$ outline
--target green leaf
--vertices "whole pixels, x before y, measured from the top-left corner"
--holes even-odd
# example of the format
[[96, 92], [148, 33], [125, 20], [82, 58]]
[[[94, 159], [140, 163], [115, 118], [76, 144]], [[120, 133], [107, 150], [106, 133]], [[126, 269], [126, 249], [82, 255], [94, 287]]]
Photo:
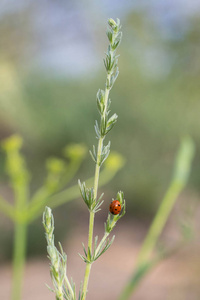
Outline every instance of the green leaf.
[[118, 117], [118, 116], [116, 113], [112, 115], [107, 122], [106, 129], [106, 134], [111, 130], [117, 121]]
[[110, 140], [107, 145], [103, 147], [101, 155], [100, 163], [100, 167], [102, 165], [109, 155], [110, 151], [110, 143], [111, 145]]

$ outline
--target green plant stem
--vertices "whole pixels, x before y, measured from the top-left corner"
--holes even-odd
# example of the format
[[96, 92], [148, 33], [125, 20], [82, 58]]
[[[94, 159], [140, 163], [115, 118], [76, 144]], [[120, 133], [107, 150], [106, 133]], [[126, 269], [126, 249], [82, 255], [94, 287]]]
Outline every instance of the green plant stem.
[[[95, 168], [94, 185], [94, 199], [97, 200], [98, 187], [99, 179], [100, 168], [101, 156], [102, 152], [103, 144], [104, 137], [100, 137], [98, 142], [97, 159]], [[90, 211], [89, 231], [88, 238], [88, 249], [90, 249], [91, 254], [92, 252], [93, 232], [94, 226], [94, 219], [95, 213], [92, 211]], [[86, 297], [88, 286], [89, 277], [91, 269], [91, 263], [86, 263], [86, 267], [84, 279], [83, 288], [83, 296], [82, 300], [84, 300], [87, 298]], [[105, 118], [106, 113], [107, 109], [107, 105], [109, 96], [109, 91], [111, 90], [106, 87], [105, 90], [105, 105], [103, 115], [102, 117]], [[107, 74], [107, 81], [110, 82], [111, 75], [109, 74]]]
[[12, 292], [11, 299], [14, 300], [19, 300], [21, 299], [22, 281], [24, 268], [25, 260], [26, 245], [27, 235], [27, 224], [25, 223], [20, 223], [16, 222], [15, 225], [14, 249], [13, 256], [13, 271]]
[[167, 220], [172, 209], [179, 194], [185, 185], [179, 181], [173, 180], [163, 200], [151, 225], [143, 244], [140, 252], [138, 258], [136, 265], [136, 268], [129, 282], [121, 294], [118, 300], [124, 300], [128, 299], [136, 288], [139, 283], [146, 273], [151, 269], [153, 265], [150, 259], [152, 252], [159, 237]]
[[187, 183], [188, 178], [190, 173], [191, 166], [195, 151], [195, 147], [193, 141], [189, 137], [185, 137], [182, 141], [175, 163], [175, 167], [173, 177], [170, 185], [163, 199], [151, 225], [143, 244], [136, 264], [136, 268], [128, 283], [123, 290], [118, 299], [121, 300], [128, 300], [132, 293], [136, 288], [141, 280], [152, 267], [155, 260], [151, 256], [160, 235], [165, 225], [171, 211], [175, 203], [178, 196]]
[[[89, 230], [88, 239], [88, 250], [89, 248], [91, 252], [92, 250], [93, 233], [94, 223], [94, 212], [90, 212]], [[83, 300], [87, 299], [86, 298], [87, 289], [88, 285], [89, 277], [92, 264], [91, 263], [87, 263], [86, 266], [85, 274], [84, 278], [83, 289]]]
[[93, 266], [89, 263], [86, 264], [85, 274], [83, 288], [83, 300], [87, 299], [86, 298], [88, 284], [90, 272], [91, 270], [91, 266]]
[[21, 295], [23, 275], [25, 262], [26, 249], [27, 239], [27, 228], [28, 224], [24, 220], [23, 216], [23, 212], [26, 213], [26, 208], [28, 200], [28, 191], [27, 182], [17, 182], [13, 181], [13, 187], [15, 195], [15, 209], [17, 214], [17, 216], [19, 212], [21, 216], [21, 220], [19, 219], [14, 223], [15, 225], [15, 229], [13, 257], [13, 275], [12, 290], [12, 294], [11, 299], [14, 300], [19, 300], [21, 299]]
[[144, 264], [137, 268], [132, 277], [130, 282], [131, 284], [131, 288], [127, 286], [127, 289], [124, 290], [119, 299], [120, 300], [124, 300], [129, 299], [131, 295], [136, 289], [140, 282], [144, 277], [147, 273], [148, 273], [157, 265], [164, 259], [166, 259], [168, 258], [184, 247], [185, 244], [182, 240], [181, 242], [171, 249], [169, 249], [160, 254], [159, 254], [154, 258], [149, 261], [145, 264]]
[[141, 280], [145, 275], [152, 267], [154, 265], [150, 260], [152, 252], [166, 222], [174, 204], [179, 194], [183, 187], [180, 182], [174, 181], [170, 186], [162, 202], [152, 223], [145, 240], [140, 251], [134, 272], [128, 283], [118, 299], [123, 300], [129, 299], [131, 295], [134, 291]]
[[173, 181], [170, 186], [164, 198], [152, 223], [143, 244], [137, 261], [137, 265], [141, 265], [141, 263], [146, 263], [149, 259], [151, 255], [157, 241], [160, 235], [172, 209], [179, 194], [183, 188], [183, 184], [180, 183], [182, 182]]

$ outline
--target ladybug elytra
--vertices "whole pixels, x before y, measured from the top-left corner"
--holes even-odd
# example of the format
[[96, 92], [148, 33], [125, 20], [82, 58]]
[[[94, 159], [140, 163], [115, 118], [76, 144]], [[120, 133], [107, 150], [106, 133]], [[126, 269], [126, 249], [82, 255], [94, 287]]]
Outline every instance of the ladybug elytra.
[[116, 215], [120, 213], [121, 209], [121, 205], [119, 201], [117, 200], [113, 200], [110, 204], [109, 209], [110, 213], [113, 213], [111, 214]]

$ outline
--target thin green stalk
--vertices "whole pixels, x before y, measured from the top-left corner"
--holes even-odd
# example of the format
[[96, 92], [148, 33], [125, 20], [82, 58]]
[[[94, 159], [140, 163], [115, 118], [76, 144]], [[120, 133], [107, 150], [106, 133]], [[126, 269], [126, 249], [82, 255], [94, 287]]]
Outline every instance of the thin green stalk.
[[138, 257], [135, 270], [128, 283], [125, 287], [120, 296], [118, 300], [125, 300], [129, 299], [141, 280], [146, 274], [153, 266], [155, 260], [151, 256], [157, 242], [164, 227], [171, 211], [180, 193], [186, 185], [189, 175], [192, 161], [194, 154], [194, 146], [193, 141], [189, 138], [182, 139], [183, 140], [178, 153], [175, 165], [174, 175], [171, 183], [165, 195], [155, 216], [145, 239]]
[[[14, 215], [13, 222], [14, 220], [14, 238], [13, 261], [13, 274], [12, 289], [11, 300], [20, 300], [21, 296], [21, 290], [23, 277], [23, 273], [25, 261], [26, 242], [27, 234], [27, 223], [25, 220], [25, 216], [27, 212], [27, 204], [29, 196], [28, 181], [29, 183], [29, 174], [24, 160], [22, 155], [20, 154], [20, 150], [22, 146], [22, 140], [19, 136], [15, 135], [3, 141], [2, 146], [5, 151], [7, 156], [6, 163], [6, 171], [10, 178], [10, 182], [14, 192], [15, 203], [12, 209], [7, 205], [7, 207], [10, 211], [10, 216]], [[5, 209], [5, 202], [4, 207]]]
[[150, 258], [151, 254], [160, 235], [165, 225], [171, 211], [180, 193], [185, 186], [187, 182], [194, 153], [194, 144], [189, 138], [185, 138], [182, 142], [176, 161], [175, 168], [174, 176], [165, 196], [162, 201], [155, 217], [151, 225], [145, 240], [143, 244], [138, 258], [137, 265], [141, 265], [141, 263], [145, 264]]
[[[108, 22], [109, 27], [107, 31], [107, 35], [109, 42], [108, 48], [104, 62], [107, 74], [106, 81], [105, 90], [99, 90], [97, 94], [97, 104], [100, 115], [101, 115], [100, 126], [96, 120], [95, 129], [98, 141], [97, 155], [94, 146], [93, 148], [93, 152], [94, 153], [90, 152], [92, 157], [96, 164], [95, 170], [94, 183], [94, 189], [86, 192], [85, 185], [80, 185], [81, 190], [83, 198], [85, 202], [88, 206], [90, 213], [89, 231], [88, 242], [88, 251], [86, 263], [86, 268], [83, 286], [82, 299], [85, 300], [88, 286], [88, 282], [91, 268], [92, 243], [93, 243], [93, 232], [95, 211], [94, 208], [96, 204], [98, 205], [97, 195], [98, 189], [100, 168], [102, 164], [108, 156], [110, 151], [110, 142], [107, 146], [103, 146], [103, 142], [106, 135], [113, 127], [117, 120], [117, 115], [115, 114], [109, 118], [108, 117], [109, 113], [108, 108], [109, 102], [109, 93], [118, 75], [118, 71], [117, 64], [118, 62], [116, 54], [116, 50], [120, 43], [122, 35], [120, 31], [120, 21], [118, 18], [116, 22], [112, 19], [109, 19]], [[90, 202], [92, 198], [93, 203]]]
[[[103, 144], [104, 137], [100, 137], [99, 140], [98, 144], [97, 159], [95, 168], [94, 185], [94, 196], [95, 202], [97, 199], [98, 188], [99, 178], [100, 168], [101, 156], [102, 152]], [[89, 231], [88, 238], [88, 249], [90, 249], [91, 254], [92, 252], [93, 235], [94, 225], [94, 221], [95, 213], [92, 211], [90, 211]], [[87, 263], [85, 273], [83, 287], [83, 299], [81, 300], [85, 300], [88, 287], [89, 275], [90, 275], [91, 267], [91, 263]], [[109, 96], [109, 91], [111, 90], [106, 87], [105, 90], [105, 106], [103, 114], [103, 118], [105, 118], [106, 113], [107, 109], [107, 105]], [[109, 73], [107, 76], [107, 81], [111, 81], [110, 80], [111, 75]]]
[[185, 244], [182, 240], [181, 242], [171, 249], [168, 249], [162, 253], [157, 254], [154, 258], [150, 260], [145, 264], [144, 264], [137, 268], [135, 272], [134, 273], [134, 277], [133, 275], [130, 282], [129, 289], [128, 287], [124, 290], [119, 299], [120, 300], [125, 300], [130, 298], [131, 294], [135, 293], [134, 292], [137, 288], [139, 284], [146, 274], [150, 272], [154, 267], [160, 263], [163, 259], [167, 259], [168, 258], [184, 247]]
[[170, 213], [175, 202], [177, 198], [183, 187], [179, 182], [172, 182], [162, 202], [152, 223], [146, 237], [144, 241], [137, 260], [135, 270], [133, 274], [118, 300], [124, 300], [129, 299], [131, 295], [137, 287], [139, 283], [146, 273], [151, 269], [153, 265], [150, 259], [153, 250], [161, 233]]
[[13, 271], [12, 292], [11, 299], [14, 300], [21, 300], [22, 282], [24, 269], [25, 261], [26, 244], [27, 236], [27, 224], [25, 223], [20, 223], [16, 222], [15, 225], [14, 249], [13, 256]]
[[141, 265], [141, 263], [146, 263], [149, 259], [151, 255], [157, 241], [160, 235], [172, 209], [178, 196], [180, 193], [183, 187], [183, 185], [176, 181], [173, 181], [170, 186], [163, 200], [153, 221], [151, 225], [147, 235], [142, 246], [137, 262], [137, 266]]
[[13, 187], [15, 195], [15, 209], [18, 216], [21, 215], [15, 223], [15, 229], [13, 257], [13, 274], [12, 291], [12, 295], [11, 300], [20, 300], [21, 296], [23, 277], [25, 262], [26, 251], [27, 237], [27, 229], [28, 225], [26, 221], [24, 221], [24, 214], [26, 214], [26, 208], [28, 200], [28, 188], [25, 180], [21, 185], [17, 182], [13, 182]]
[[86, 298], [87, 289], [88, 285], [89, 278], [91, 269], [91, 265], [92, 267], [91, 263], [87, 263], [86, 266], [84, 279], [83, 290], [83, 298], [81, 299], [85, 300]]

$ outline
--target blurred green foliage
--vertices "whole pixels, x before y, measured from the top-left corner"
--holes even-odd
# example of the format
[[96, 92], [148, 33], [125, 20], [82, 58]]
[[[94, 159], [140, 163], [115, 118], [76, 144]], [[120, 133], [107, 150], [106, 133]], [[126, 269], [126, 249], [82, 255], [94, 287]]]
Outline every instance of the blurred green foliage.
[[[111, 191], [123, 188], [127, 200], [128, 214], [150, 214], [154, 212], [158, 202], [168, 185], [171, 175], [173, 159], [181, 138], [185, 135], [190, 135], [196, 144], [197, 152], [188, 188], [199, 192], [199, 151], [200, 145], [199, 132], [200, 120], [199, 116], [200, 106], [199, 96], [200, 92], [199, 33], [199, 18], [198, 14], [191, 16], [189, 20], [184, 20], [184, 29], [176, 27], [173, 35], [164, 35], [147, 5], [147, 9], [131, 11], [121, 18], [123, 26], [123, 42], [121, 46], [119, 67], [120, 72], [118, 84], [114, 87], [111, 97], [113, 110], [120, 116], [115, 130], [109, 135], [112, 142], [111, 148], [118, 151], [125, 157], [127, 162], [126, 166], [116, 177], [115, 181], [111, 182], [108, 188]], [[32, 190], [36, 188], [44, 175], [40, 167], [46, 157], [59, 154], [62, 147], [67, 143], [85, 143], [89, 148], [95, 143], [94, 120], [98, 118], [95, 101], [96, 93], [100, 84], [104, 85], [104, 71], [103, 66], [87, 70], [85, 74], [73, 79], [46, 73], [36, 69], [32, 72], [23, 68], [21, 49], [30, 44], [31, 34], [29, 19], [24, 18], [24, 22], [29, 24], [29, 36], [21, 36], [26, 42], [17, 46], [18, 51], [13, 55], [15, 49], [11, 47], [5, 49], [1, 47], [2, 60], [0, 74], [0, 122], [1, 126], [0, 136], [4, 137], [13, 132], [19, 133], [24, 137], [26, 146], [25, 150], [29, 166], [33, 173]], [[82, 166], [80, 176], [90, 176], [93, 171], [93, 164], [88, 155], [88, 160]], [[101, 62], [104, 42], [107, 36], [102, 36], [102, 40], [95, 44], [90, 42]], [[11, 44], [13, 25], [1, 27]], [[94, 37], [97, 29], [94, 22]], [[2, 176], [2, 167], [0, 171]]]
[[[199, 135], [198, 131], [200, 120], [198, 116], [200, 107], [199, 98], [199, 78], [192, 79], [176, 69], [168, 78], [154, 82], [142, 78], [137, 69], [131, 67], [129, 63], [125, 61], [125, 54], [121, 53], [122, 61], [120, 67], [120, 83], [114, 90], [112, 96], [114, 109], [120, 115], [116, 130], [112, 134], [112, 147], [124, 155], [128, 162], [126, 169], [120, 174], [113, 185], [120, 187], [124, 185], [128, 199], [133, 199], [129, 204], [135, 206], [144, 203], [148, 200], [152, 204], [152, 200], [157, 198], [157, 194], [166, 187], [169, 171], [172, 164], [174, 153], [182, 136], [186, 134], [192, 135], [199, 149]], [[29, 162], [33, 166], [36, 162], [40, 165], [41, 161], [48, 155], [57, 154], [60, 148], [68, 142], [84, 142], [88, 145], [94, 144], [94, 135], [93, 124], [97, 116], [95, 104], [95, 94], [98, 86], [99, 78], [70, 82], [49, 79], [44, 82], [42, 78], [28, 78], [25, 87], [25, 96], [24, 101], [28, 109], [28, 117], [15, 105], [15, 115], [9, 115], [12, 120], [12, 129], [22, 133], [28, 143], [26, 151], [30, 153]], [[198, 169], [192, 175], [192, 181], [197, 183], [198, 173]], [[5, 120], [11, 112], [7, 111], [1, 118]], [[85, 167], [84, 172], [88, 172]]]

